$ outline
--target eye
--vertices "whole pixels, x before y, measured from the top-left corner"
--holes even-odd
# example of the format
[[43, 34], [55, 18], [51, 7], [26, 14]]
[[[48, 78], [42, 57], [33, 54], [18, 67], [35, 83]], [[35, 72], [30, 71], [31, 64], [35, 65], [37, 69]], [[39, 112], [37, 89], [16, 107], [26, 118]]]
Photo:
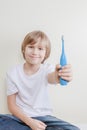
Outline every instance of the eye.
[[43, 48], [39, 47], [39, 50], [43, 50]]
[[41, 46], [39, 46], [38, 49], [41, 50], [45, 50], [45, 47]]
[[34, 46], [30, 45], [26, 46], [29, 48], [34, 48]]

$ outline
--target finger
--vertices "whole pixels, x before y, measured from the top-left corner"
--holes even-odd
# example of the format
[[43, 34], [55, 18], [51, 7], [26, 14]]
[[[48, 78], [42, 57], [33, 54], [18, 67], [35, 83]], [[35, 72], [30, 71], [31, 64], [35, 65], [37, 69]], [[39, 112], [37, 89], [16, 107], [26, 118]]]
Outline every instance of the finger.
[[67, 71], [68, 72], [64, 71], [64, 72], [61, 70], [62, 71], [57, 74], [62, 78], [67, 80], [68, 78], [69, 80], [72, 79], [72, 72], [70, 71], [71, 72]]
[[67, 65], [62, 66], [62, 68], [69, 69], [73, 68], [72, 67], [71, 64], [67, 64]]
[[58, 75], [61, 77], [72, 77], [72, 73], [59, 73]]
[[62, 76], [61, 78], [67, 81], [71, 81], [72, 80], [72, 76], [70, 77], [66, 77]]
[[64, 66], [60, 68], [62, 69], [59, 70], [59, 72], [63, 73], [67, 73], [65, 72], [69, 73], [73, 72], [72, 71], [71, 67]]
[[40, 124], [40, 127], [38, 127], [42, 130], [45, 130], [46, 129], [46, 125]]
[[70, 69], [60, 69], [59, 72], [59, 74], [65, 74], [72, 73], [72, 70]]
[[41, 122], [40, 123], [40, 124], [46, 127], [47, 125], [45, 123]]

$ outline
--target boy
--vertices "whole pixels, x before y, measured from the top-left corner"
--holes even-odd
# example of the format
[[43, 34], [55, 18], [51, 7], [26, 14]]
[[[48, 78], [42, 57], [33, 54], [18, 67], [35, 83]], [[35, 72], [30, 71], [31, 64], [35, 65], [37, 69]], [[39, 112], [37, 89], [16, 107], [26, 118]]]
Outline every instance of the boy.
[[38, 31], [35, 31], [28, 33], [25, 37], [22, 44], [22, 48], [21, 48], [23, 56], [25, 60], [25, 63], [21, 65], [18, 65], [10, 70], [7, 74], [7, 97], [8, 107], [10, 111], [13, 115], [7, 118], [11, 118], [13, 122], [12, 127], [13, 128], [13, 126], [14, 122], [19, 123], [18, 124], [14, 126], [14, 129], [9, 128], [12, 130], [23, 130], [49, 130], [79, 130], [78, 128], [72, 125], [53, 116], [52, 110], [49, 99], [48, 94], [48, 88], [49, 84], [53, 84], [61, 82], [60, 81], [60, 77], [68, 81], [71, 81], [72, 79], [71, 65], [67, 65], [61, 68], [63, 69], [59, 70], [61, 66], [60, 65], [56, 65], [56, 67], [44, 63], [45, 60], [49, 57], [51, 49], [50, 41], [47, 36], [44, 32]]

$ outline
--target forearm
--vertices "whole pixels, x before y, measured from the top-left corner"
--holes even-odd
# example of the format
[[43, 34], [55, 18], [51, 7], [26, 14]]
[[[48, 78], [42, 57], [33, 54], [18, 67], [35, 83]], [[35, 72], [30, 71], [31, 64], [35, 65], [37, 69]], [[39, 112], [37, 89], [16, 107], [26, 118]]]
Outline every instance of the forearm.
[[48, 82], [51, 84], [58, 84], [59, 82], [59, 78], [60, 78], [57, 73], [56, 71], [54, 72], [53, 72], [49, 74], [48, 75]]
[[11, 113], [22, 121], [29, 126], [30, 126], [32, 119], [32, 118], [26, 116], [28, 115], [25, 115], [21, 109], [17, 106], [14, 106], [14, 107], [10, 109], [10, 111]]
[[10, 99], [8, 95], [8, 108], [11, 113], [22, 121], [29, 126], [31, 126], [31, 124], [33, 120], [31, 117], [29, 117], [25, 114], [23, 112], [14, 102], [10, 102], [11, 97]]

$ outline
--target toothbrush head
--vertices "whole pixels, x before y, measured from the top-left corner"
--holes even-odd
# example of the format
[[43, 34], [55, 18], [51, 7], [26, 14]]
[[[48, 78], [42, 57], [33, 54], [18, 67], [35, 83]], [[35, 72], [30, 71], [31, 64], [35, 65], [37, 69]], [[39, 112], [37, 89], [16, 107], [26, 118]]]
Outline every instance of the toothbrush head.
[[61, 39], [64, 40], [64, 35], [63, 36], [62, 34]]

